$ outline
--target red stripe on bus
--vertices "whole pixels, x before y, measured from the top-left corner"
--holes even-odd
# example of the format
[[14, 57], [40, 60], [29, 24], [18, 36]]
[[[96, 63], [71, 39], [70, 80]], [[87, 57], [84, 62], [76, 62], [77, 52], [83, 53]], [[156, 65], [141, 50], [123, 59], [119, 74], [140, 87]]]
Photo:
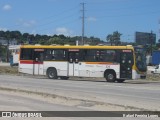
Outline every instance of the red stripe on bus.
[[43, 62], [30, 61], [20, 61], [20, 64], [43, 64]]

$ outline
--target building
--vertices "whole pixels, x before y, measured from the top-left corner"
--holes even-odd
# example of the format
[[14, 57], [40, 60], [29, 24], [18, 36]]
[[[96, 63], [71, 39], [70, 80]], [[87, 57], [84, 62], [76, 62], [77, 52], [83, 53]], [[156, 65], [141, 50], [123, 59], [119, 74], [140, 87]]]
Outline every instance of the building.
[[149, 45], [154, 44], [152, 45], [156, 44], [156, 34], [152, 33], [140, 32], [135, 32], [135, 43], [138, 45]]
[[9, 43], [9, 45], [17, 45], [18, 44], [17, 40], [13, 39], [8, 40], [2, 37], [0, 37], [0, 44], [3, 45], [8, 45], [8, 41]]

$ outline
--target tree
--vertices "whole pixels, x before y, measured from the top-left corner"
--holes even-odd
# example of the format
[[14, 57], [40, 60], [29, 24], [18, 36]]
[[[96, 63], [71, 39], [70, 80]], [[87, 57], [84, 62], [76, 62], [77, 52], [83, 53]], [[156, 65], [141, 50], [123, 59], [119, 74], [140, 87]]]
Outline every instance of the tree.
[[113, 36], [112, 34], [113, 38], [113, 42], [114, 40], [115, 45], [119, 45], [120, 43], [120, 38], [122, 34], [117, 31], [113, 32]]
[[[59, 44], [63, 45], [66, 44], [75, 45], [77, 40], [80, 41], [81, 41], [81, 36], [76, 36], [72, 37], [63, 35], [64, 34], [59, 35], [55, 35], [51, 36], [47, 35], [42, 35], [38, 34], [34, 35], [29, 33], [22, 33], [19, 31], [2, 31], [1, 29], [0, 33], [0, 37], [4, 38], [9, 41], [9, 40], [13, 40], [13, 39], [18, 41], [19, 43], [24, 44], [40, 44], [44, 45], [53, 44]], [[103, 42], [99, 39], [101, 38], [97, 38], [93, 36], [89, 37], [91, 38], [85, 37], [84, 38], [86, 42], [87, 43], [93, 45], [98, 45], [96, 44]]]
[[113, 36], [114, 35], [110, 34], [106, 37], [106, 40], [110, 42], [111, 43], [111, 47], [113, 43]]
[[158, 46], [156, 45], [150, 46], [152, 45], [146, 45], [145, 47], [147, 55], [152, 55], [152, 53], [154, 50], [158, 50]]
[[54, 38], [50, 38], [48, 42], [49, 45], [54, 44], [58, 44], [63, 45], [64, 43], [64, 42], [61, 38], [57, 37], [52, 37]]
[[5, 37], [4, 34], [5, 36], [5, 32], [4, 31], [0, 31], [0, 37]]
[[5, 33], [5, 37], [8, 41], [11, 37], [11, 32], [10, 31], [6, 31]]
[[22, 44], [24, 42], [29, 42], [29, 33], [23, 33], [22, 38], [23, 39], [19, 42]]
[[114, 44], [115, 45], [119, 45], [120, 43], [120, 37], [122, 34], [117, 31], [113, 32], [113, 34], [109, 34], [106, 38], [106, 40], [110, 42], [112, 46]]

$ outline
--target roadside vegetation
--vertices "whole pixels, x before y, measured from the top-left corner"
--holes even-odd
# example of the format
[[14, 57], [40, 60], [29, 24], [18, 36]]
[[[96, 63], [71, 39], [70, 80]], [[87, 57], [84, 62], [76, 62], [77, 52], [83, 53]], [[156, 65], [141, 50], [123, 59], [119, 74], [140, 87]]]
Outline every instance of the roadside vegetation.
[[[17, 40], [18, 44], [40, 44], [45, 45], [58, 44], [62, 45], [66, 44], [75, 45], [77, 40], [81, 41], [80, 40], [82, 39], [81, 36], [73, 36], [73, 37], [62, 35], [64, 34], [56, 35], [57, 34], [53, 35], [44, 35], [36, 34], [22, 33], [19, 31], [0, 31], [0, 37], [10, 41], [11, 40]], [[92, 36], [90, 37], [84, 37], [86, 45], [87, 44], [96, 45], [101, 42], [103, 42], [103, 41], [96, 37]]]

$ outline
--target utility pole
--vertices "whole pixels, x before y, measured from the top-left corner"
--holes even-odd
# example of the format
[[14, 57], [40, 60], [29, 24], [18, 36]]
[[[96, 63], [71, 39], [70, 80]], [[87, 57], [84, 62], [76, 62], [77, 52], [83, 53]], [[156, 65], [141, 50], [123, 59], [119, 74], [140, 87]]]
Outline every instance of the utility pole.
[[81, 3], [82, 7], [82, 11], [81, 9], [82, 13], [82, 45], [86, 44], [85, 43], [84, 38], [84, 32], [85, 26], [84, 28], [85, 20], [85, 5], [84, 7], [85, 3]]
[[151, 30], [150, 38], [151, 44], [151, 55], [152, 57], [153, 47], [152, 49], [153, 45], [153, 31]]
[[7, 44], [6, 48], [7, 52], [6, 50], [7, 54], [7, 58], [6, 61], [9, 62], [9, 38], [7, 38]]
[[158, 22], [159, 26], [158, 32], [159, 38], [158, 36], [158, 41], [160, 44], [160, 18]]

